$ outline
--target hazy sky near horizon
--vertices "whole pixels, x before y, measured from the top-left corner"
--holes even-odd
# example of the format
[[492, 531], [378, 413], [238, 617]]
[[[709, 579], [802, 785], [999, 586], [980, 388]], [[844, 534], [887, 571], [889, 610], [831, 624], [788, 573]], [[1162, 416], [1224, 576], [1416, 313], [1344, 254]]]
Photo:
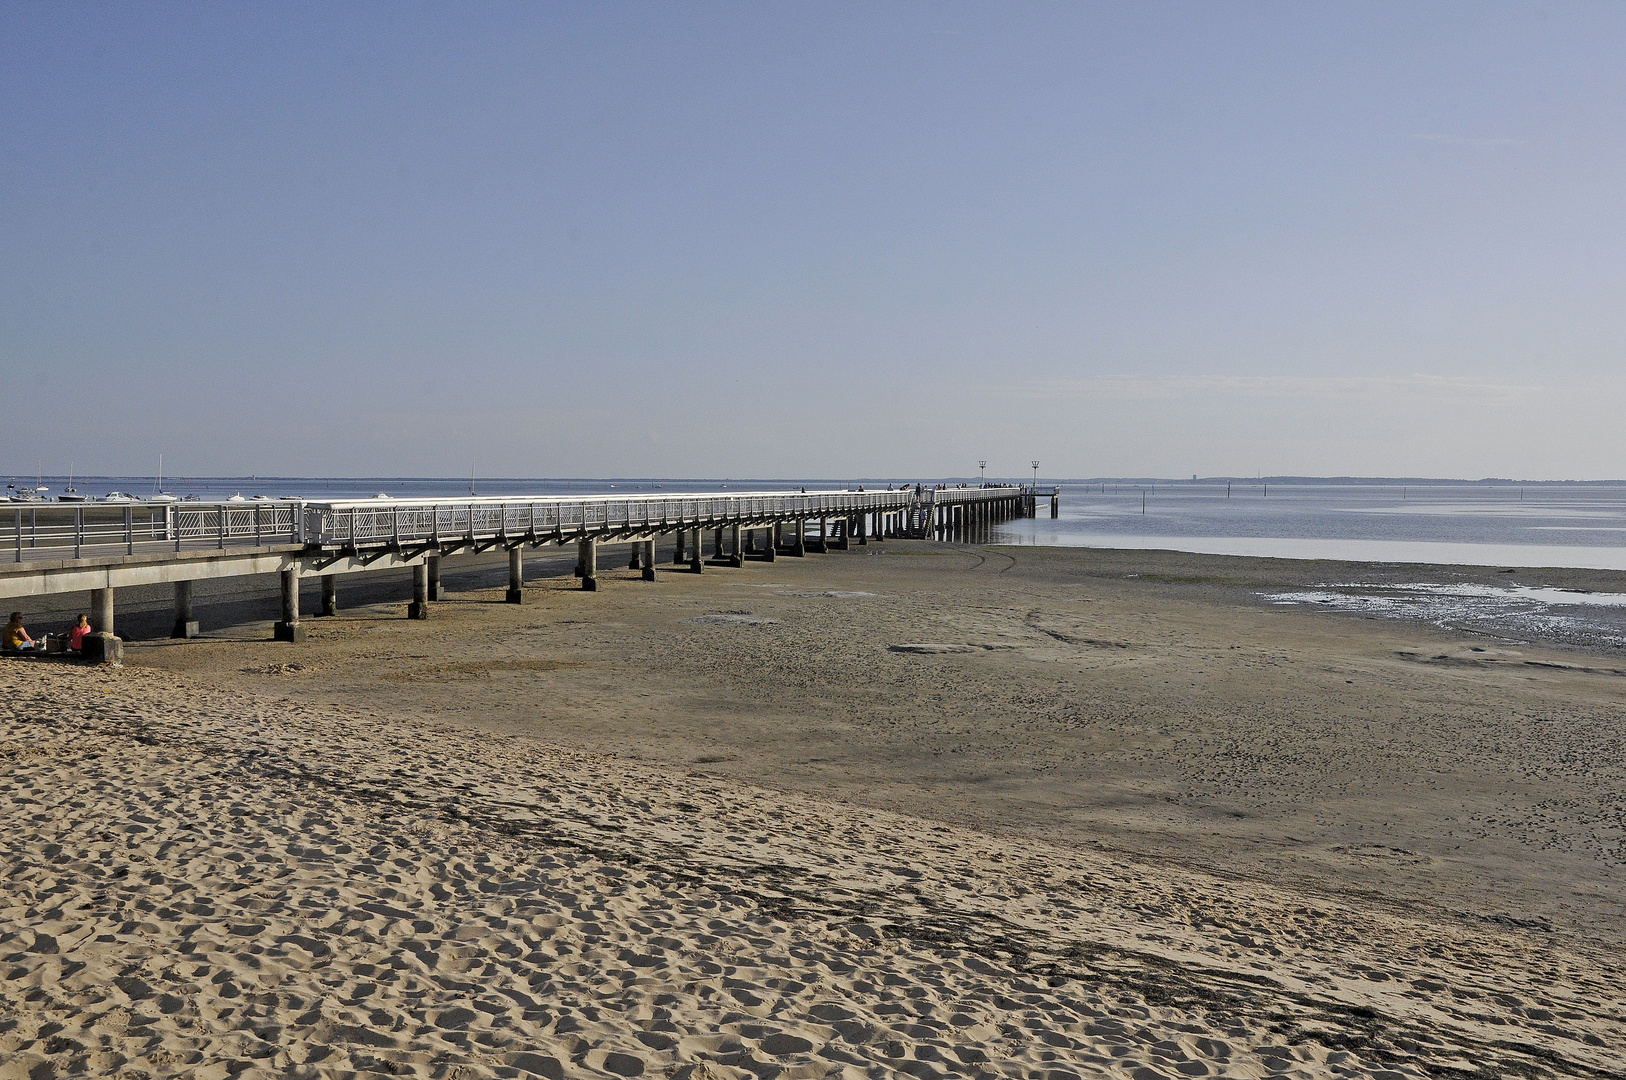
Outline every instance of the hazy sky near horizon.
[[463, 475], [595, 476], [950, 475], [1027, 475], [1030, 457], [1050, 476], [1276, 474], [1571, 478], [1626, 477], [1626, 4], [1380, 4], [49, 4], [0, 1], [0, 360], [6, 433], [0, 472], [150, 473], [160, 452], [171, 474]]

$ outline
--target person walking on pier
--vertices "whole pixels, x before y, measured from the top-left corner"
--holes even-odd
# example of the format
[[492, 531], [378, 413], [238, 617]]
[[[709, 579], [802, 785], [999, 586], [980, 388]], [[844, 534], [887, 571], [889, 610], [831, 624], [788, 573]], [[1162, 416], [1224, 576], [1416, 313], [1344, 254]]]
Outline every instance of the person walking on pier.
[[24, 626], [22, 612], [11, 612], [10, 618], [0, 635], [0, 651], [16, 652], [37, 650], [39, 646], [30, 636]]

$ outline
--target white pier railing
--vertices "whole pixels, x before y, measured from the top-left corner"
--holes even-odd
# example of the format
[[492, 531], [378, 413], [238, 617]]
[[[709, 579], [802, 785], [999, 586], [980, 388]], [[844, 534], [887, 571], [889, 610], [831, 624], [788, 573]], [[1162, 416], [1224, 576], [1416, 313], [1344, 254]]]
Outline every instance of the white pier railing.
[[508, 539], [542, 542], [589, 538], [607, 539], [684, 528], [705, 528], [909, 510], [915, 500], [914, 489], [865, 492], [792, 492], [663, 494], [643, 496], [553, 496], [455, 499], [375, 499], [333, 502], [286, 500], [158, 503], [0, 504], [0, 534], [14, 563], [44, 559], [55, 560], [280, 545], [368, 548], [396, 545]]
[[0, 523], [7, 519], [12, 561], [71, 558], [249, 546], [304, 544], [304, 505], [297, 501], [249, 501], [239, 502], [31, 504], [0, 505]]
[[327, 547], [374, 547], [384, 545], [440, 544], [508, 539], [541, 542], [639, 535], [682, 528], [707, 528], [791, 520], [845, 517], [853, 514], [908, 510], [914, 499], [913, 489], [869, 492], [682, 494], [639, 496], [534, 497], [388, 500], [377, 499], [305, 504], [306, 543]]

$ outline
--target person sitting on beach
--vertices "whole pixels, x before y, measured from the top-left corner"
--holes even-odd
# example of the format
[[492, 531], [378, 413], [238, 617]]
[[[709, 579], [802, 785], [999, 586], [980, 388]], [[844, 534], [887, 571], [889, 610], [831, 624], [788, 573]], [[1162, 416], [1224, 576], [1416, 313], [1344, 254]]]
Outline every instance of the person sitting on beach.
[[69, 646], [72, 651], [78, 652], [82, 651], [84, 637], [94, 631], [89, 623], [87, 614], [80, 614], [76, 624], [70, 629], [68, 637]]
[[13, 612], [0, 635], [0, 650], [11, 652], [29, 651], [37, 649], [37, 644], [24, 627], [21, 612]]

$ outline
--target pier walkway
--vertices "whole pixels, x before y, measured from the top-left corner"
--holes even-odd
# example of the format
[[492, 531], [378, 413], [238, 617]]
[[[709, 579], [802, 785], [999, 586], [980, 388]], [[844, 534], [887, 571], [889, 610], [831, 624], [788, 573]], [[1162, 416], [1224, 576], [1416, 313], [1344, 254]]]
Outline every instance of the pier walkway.
[[1052, 517], [1058, 513], [1059, 489], [1040, 490], [1026, 485], [929, 489], [571, 496], [474, 497], [461, 499], [273, 500], [105, 504], [19, 503], [0, 510], [0, 542], [0, 599], [90, 591], [93, 627], [105, 638], [114, 635], [114, 595], [122, 587], [174, 584], [176, 638], [199, 633], [192, 611], [192, 584], [200, 580], [275, 573], [281, 575], [281, 617], [273, 629], [277, 640], [300, 641], [299, 581], [314, 577], [322, 580], [322, 615], [336, 613], [338, 575], [410, 567], [415, 574], [409, 618], [428, 618], [430, 602], [440, 599], [441, 560], [501, 548], [509, 554], [508, 602], [523, 602], [524, 549], [573, 544], [579, 549], [576, 572], [586, 590], [596, 589], [600, 546], [630, 545], [629, 565], [655, 581], [657, 540], [671, 538], [674, 567], [698, 573], [707, 565], [742, 566], [747, 557], [768, 561], [899, 538], [953, 540], [985, 538], [1000, 521], [1035, 516], [1041, 499], [1049, 499]]

